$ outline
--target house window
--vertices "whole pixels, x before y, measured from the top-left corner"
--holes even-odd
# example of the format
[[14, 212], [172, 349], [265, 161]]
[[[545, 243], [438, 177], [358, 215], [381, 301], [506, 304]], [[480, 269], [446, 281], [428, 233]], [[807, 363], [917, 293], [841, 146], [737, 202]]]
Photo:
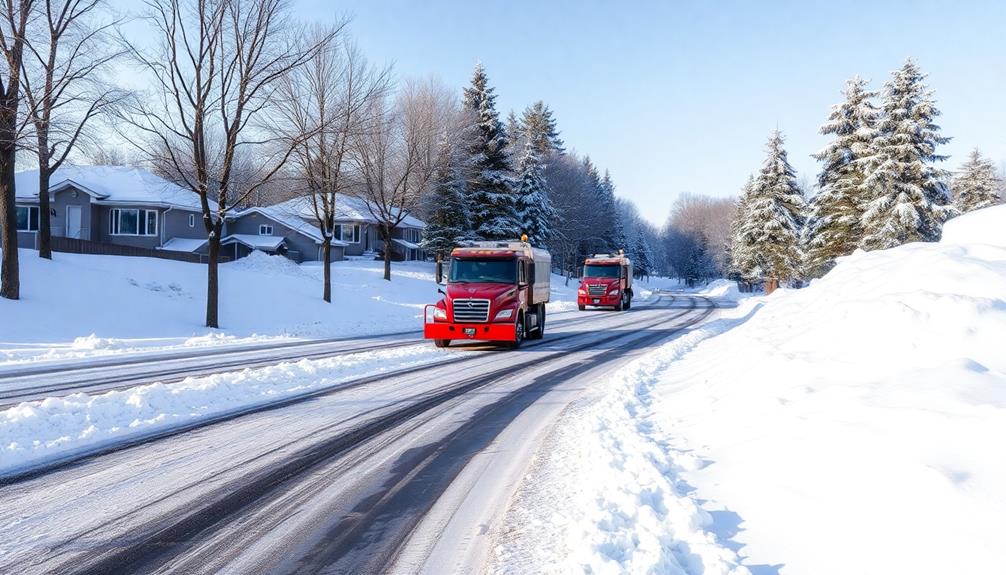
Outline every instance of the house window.
[[188, 219], [188, 224], [190, 228], [195, 226], [195, 214], [189, 214]]
[[154, 210], [113, 208], [110, 212], [110, 223], [109, 234], [117, 236], [157, 236], [158, 211]]
[[261, 224], [259, 227], [259, 235], [266, 236], [271, 236], [273, 233], [273, 226], [268, 224]]
[[361, 233], [360, 225], [356, 224], [344, 224], [335, 227], [334, 239], [340, 240], [351, 243], [360, 243]]
[[16, 231], [29, 232], [39, 231], [39, 207], [29, 206], [16, 206]]

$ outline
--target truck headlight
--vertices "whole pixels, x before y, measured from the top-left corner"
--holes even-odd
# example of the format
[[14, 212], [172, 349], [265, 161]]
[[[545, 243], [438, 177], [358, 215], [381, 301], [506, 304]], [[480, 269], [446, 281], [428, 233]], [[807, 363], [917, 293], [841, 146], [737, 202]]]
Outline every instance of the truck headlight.
[[447, 319], [446, 309], [437, 307], [434, 311], [433, 316], [435, 320], [439, 320], [446, 321]]
[[608, 292], [608, 295], [618, 295], [620, 292], [621, 291], [617, 288]]
[[587, 294], [586, 290], [582, 289], [578, 289], [578, 295], [587, 295]]
[[511, 308], [509, 309], [504, 309], [499, 311], [495, 316], [495, 320], [500, 320], [512, 318], [514, 310]]

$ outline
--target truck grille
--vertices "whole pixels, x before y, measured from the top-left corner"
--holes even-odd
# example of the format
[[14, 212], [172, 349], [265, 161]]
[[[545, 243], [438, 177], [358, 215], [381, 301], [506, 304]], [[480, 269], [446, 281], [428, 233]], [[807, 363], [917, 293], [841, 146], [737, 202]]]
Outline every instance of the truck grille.
[[588, 291], [589, 295], [594, 296], [602, 296], [606, 294], [607, 285], [588, 285]]
[[454, 299], [453, 304], [454, 321], [460, 323], [483, 323], [488, 321], [490, 303], [488, 299]]

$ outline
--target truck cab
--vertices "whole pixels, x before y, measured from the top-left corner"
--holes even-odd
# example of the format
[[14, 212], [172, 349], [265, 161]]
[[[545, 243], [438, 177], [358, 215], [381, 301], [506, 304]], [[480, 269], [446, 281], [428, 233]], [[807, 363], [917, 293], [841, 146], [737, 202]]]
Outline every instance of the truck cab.
[[633, 273], [631, 260], [622, 253], [616, 255], [598, 254], [585, 260], [577, 295], [578, 309], [582, 312], [587, 306], [602, 307], [611, 307], [617, 311], [630, 309], [633, 295], [632, 281]]
[[424, 338], [433, 339], [437, 347], [446, 347], [456, 340], [475, 340], [504, 342], [513, 347], [519, 347], [524, 339], [539, 339], [544, 336], [546, 305], [550, 296], [550, 256], [547, 251], [533, 247], [525, 241], [513, 242], [474, 242], [453, 250], [445, 273], [438, 262], [438, 283], [446, 275], [445, 289], [438, 290], [445, 296], [438, 302], [427, 306], [424, 316]]

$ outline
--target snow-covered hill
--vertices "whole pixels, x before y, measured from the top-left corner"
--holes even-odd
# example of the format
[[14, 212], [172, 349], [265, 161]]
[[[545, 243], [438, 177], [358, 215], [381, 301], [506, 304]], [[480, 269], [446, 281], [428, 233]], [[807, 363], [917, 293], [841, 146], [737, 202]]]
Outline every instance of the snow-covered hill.
[[[438, 299], [432, 262], [395, 262], [392, 282], [384, 282], [382, 261], [344, 261], [333, 264], [333, 304], [322, 302], [322, 267], [318, 264], [298, 265], [285, 258], [256, 252], [235, 262], [221, 265], [220, 331], [202, 327], [205, 310], [205, 265], [157, 259], [55, 253], [53, 261], [41, 260], [34, 251], [21, 250], [22, 301], [0, 300], [0, 364], [26, 361], [55, 360], [182, 347], [244, 343], [266, 338], [351, 336], [420, 329], [423, 306]], [[575, 283], [567, 287], [555, 276], [551, 312], [575, 309]]]
[[[547, 530], [567, 533], [551, 552], [567, 565], [599, 572], [739, 573], [790, 574], [992, 573], [1006, 565], [1006, 457], [1000, 441], [1006, 436], [1006, 205], [959, 217], [946, 225], [942, 243], [910, 245], [847, 257], [825, 277], [803, 290], [782, 290], [767, 298], [750, 298], [728, 318], [686, 335], [631, 366], [609, 382], [607, 394], [570, 416], [555, 437], [558, 445], [536, 474], [530, 491], [517, 500], [515, 529], [547, 543]], [[583, 479], [578, 488], [549, 500], [532, 496], [548, 479], [572, 472]], [[512, 553], [521, 546], [512, 542], [499, 552]]]

